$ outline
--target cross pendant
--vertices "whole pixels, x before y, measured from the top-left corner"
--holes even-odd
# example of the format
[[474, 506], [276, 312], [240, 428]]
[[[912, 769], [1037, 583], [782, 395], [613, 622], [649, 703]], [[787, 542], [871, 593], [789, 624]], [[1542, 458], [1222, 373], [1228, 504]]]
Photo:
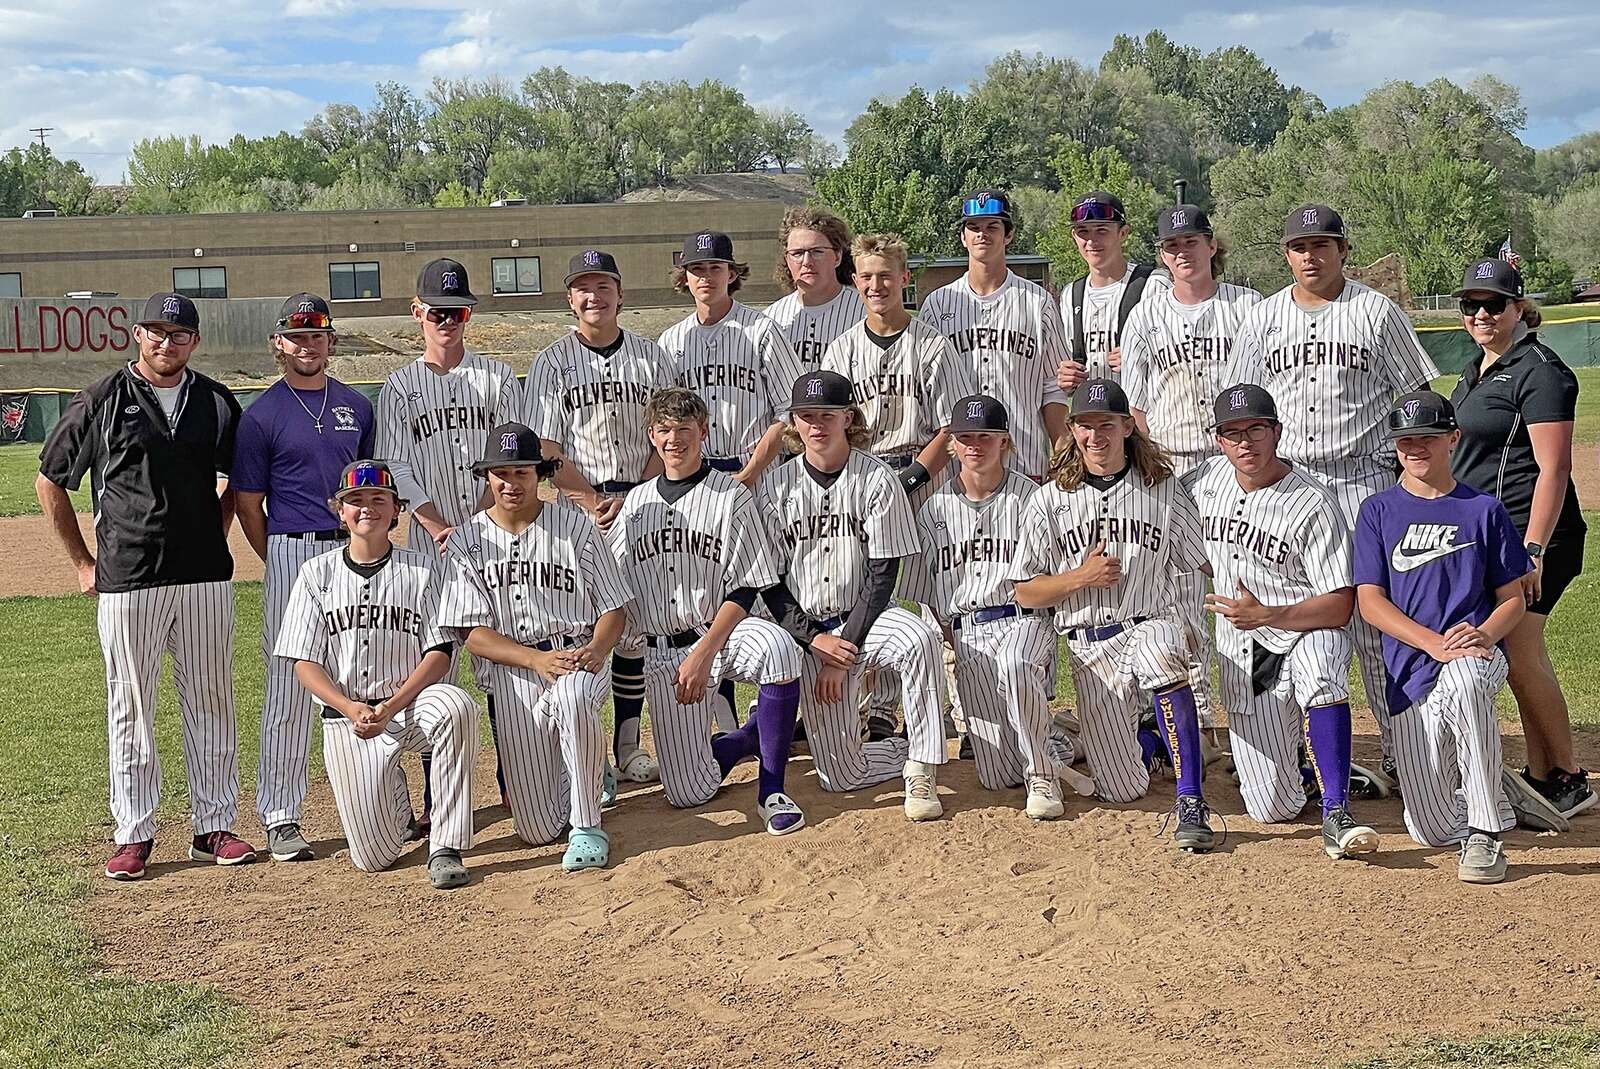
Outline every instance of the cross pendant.
[[317, 433], [321, 433], [323, 429], [323, 424], [319, 421], [314, 421], [314, 427]]

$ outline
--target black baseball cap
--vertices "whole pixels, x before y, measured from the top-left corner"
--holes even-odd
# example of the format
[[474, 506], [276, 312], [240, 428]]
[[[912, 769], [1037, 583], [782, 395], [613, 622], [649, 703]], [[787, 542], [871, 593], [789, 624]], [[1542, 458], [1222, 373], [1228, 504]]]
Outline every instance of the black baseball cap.
[[544, 461], [539, 436], [524, 424], [517, 422], [507, 422], [493, 428], [486, 438], [484, 457], [472, 465], [473, 474], [481, 477], [494, 468], [538, 465]]
[[167, 326], [199, 332], [199, 320], [197, 308], [188, 297], [172, 292], [156, 293], [148, 299], [137, 325], [154, 325]]
[[1239, 384], [1223, 390], [1215, 400], [1213, 421], [1210, 429], [1214, 431], [1228, 423], [1251, 419], [1263, 419], [1280, 422], [1274, 399], [1266, 389], [1254, 384]]
[[839, 410], [851, 408], [855, 404], [850, 382], [844, 376], [832, 371], [819, 370], [809, 372], [799, 377], [793, 385], [789, 412], [800, 410]]
[[1100, 222], [1126, 224], [1126, 212], [1122, 201], [1114, 194], [1102, 191], [1092, 191], [1078, 198], [1074, 203], [1070, 213], [1070, 221], [1073, 225]]
[[1454, 295], [1459, 297], [1470, 291], [1484, 291], [1518, 299], [1524, 298], [1525, 292], [1524, 283], [1520, 270], [1499, 258], [1482, 258], [1468, 265], [1464, 272], [1462, 285]]
[[1012, 221], [1010, 199], [1004, 192], [996, 189], [981, 189], [968, 194], [963, 198], [959, 222], [963, 224], [969, 220], [992, 218], [998, 218], [1010, 225]]
[[302, 292], [289, 297], [282, 307], [273, 333], [283, 334], [325, 332], [334, 330], [329, 304], [321, 297], [310, 293]]
[[1070, 397], [1070, 412], [1073, 417], [1091, 413], [1108, 413], [1126, 416], [1131, 414], [1128, 400], [1124, 391], [1116, 382], [1106, 379], [1089, 379], [1079, 385]]
[[1403, 395], [1396, 400], [1386, 419], [1386, 436], [1391, 439], [1415, 435], [1444, 435], [1456, 430], [1458, 426], [1453, 406], [1447, 398], [1431, 390], [1420, 390]]
[[1009, 433], [1009, 415], [1004, 405], [998, 399], [980, 394], [965, 397], [956, 402], [949, 428], [951, 434], [977, 432], [998, 432]]
[[1157, 225], [1157, 242], [1172, 238], [1194, 234], [1209, 236], [1213, 234], [1212, 224], [1204, 211], [1196, 205], [1188, 204], [1177, 204], [1158, 212]]
[[384, 460], [363, 459], [346, 464], [333, 495], [335, 501], [341, 501], [350, 494], [363, 490], [380, 490], [390, 492], [398, 501], [400, 497], [391, 469]]
[[698, 263], [709, 262], [735, 263], [732, 239], [726, 233], [704, 230], [688, 236], [685, 240], [683, 250], [676, 257], [676, 266], [685, 267]]
[[1306, 204], [1290, 212], [1286, 219], [1282, 244], [1286, 245], [1292, 241], [1301, 238], [1324, 236], [1348, 240], [1344, 222], [1339, 213], [1329, 206], [1317, 204]]
[[478, 301], [470, 290], [468, 275], [464, 266], [457, 261], [445, 258], [432, 260], [423, 267], [418, 279], [416, 296], [428, 307], [450, 308], [473, 307]]
[[575, 279], [587, 274], [597, 274], [611, 277], [621, 284], [622, 279], [614, 257], [610, 253], [592, 249], [586, 249], [572, 257], [569, 262], [569, 270], [564, 281], [564, 286], [569, 287]]

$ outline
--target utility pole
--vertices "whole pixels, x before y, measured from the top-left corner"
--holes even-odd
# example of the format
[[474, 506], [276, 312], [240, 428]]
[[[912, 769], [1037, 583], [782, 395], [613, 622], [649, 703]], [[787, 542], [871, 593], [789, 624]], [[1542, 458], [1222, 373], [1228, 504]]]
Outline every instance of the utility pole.
[[30, 128], [30, 132], [38, 135], [39, 142], [42, 149], [46, 149], [46, 135], [54, 130], [54, 128], [46, 127]]
[[42, 152], [41, 169], [39, 176], [39, 183], [37, 207], [47, 204], [47, 191], [45, 187], [46, 175], [43, 165], [47, 162], [48, 150], [46, 142], [46, 135], [54, 130], [49, 127], [40, 127], [38, 128], [30, 128], [30, 132], [38, 136]]

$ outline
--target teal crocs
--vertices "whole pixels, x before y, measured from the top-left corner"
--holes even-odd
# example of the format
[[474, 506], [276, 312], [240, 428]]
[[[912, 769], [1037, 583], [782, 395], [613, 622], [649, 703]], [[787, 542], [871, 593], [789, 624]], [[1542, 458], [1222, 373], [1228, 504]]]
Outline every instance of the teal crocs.
[[601, 801], [601, 807], [605, 809], [614, 807], [617, 803], [618, 781], [615, 768], [607, 760], [603, 777]]
[[574, 828], [570, 831], [568, 847], [562, 861], [563, 869], [570, 872], [584, 869], [605, 867], [609, 859], [609, 835], [599, 827], [588, 828]]

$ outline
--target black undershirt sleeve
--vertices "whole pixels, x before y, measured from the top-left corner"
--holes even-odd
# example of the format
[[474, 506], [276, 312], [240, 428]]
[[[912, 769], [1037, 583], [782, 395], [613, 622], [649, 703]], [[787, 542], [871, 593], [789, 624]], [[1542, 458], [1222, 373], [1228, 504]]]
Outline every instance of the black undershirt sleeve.
[[451, 654], [455, 644], [450, 642], [446, 642], [431, 647], [424, 651], [424, 656], [429, 653], [436, 652], [440, 652], [446, 654], [447, 656]]
[[785, 583], [781, 582], [762, 591], [761, 596], [777, 624], [800, 646], [808, 649], [813, 638], [820, 633], [811, 617], [803, 610]]
[[756, 587], [743, 587], [726, 594], [725, 601], [735, 603], [748, 614], [753, 608], [760, 592]]
[[890, 604], [898, 576], [900, 558], [871, 558], [867, 561], [865, 590], [862, 597], [851, 611], [840, 634], [841, 638], [859, 648], [871, 627]]

